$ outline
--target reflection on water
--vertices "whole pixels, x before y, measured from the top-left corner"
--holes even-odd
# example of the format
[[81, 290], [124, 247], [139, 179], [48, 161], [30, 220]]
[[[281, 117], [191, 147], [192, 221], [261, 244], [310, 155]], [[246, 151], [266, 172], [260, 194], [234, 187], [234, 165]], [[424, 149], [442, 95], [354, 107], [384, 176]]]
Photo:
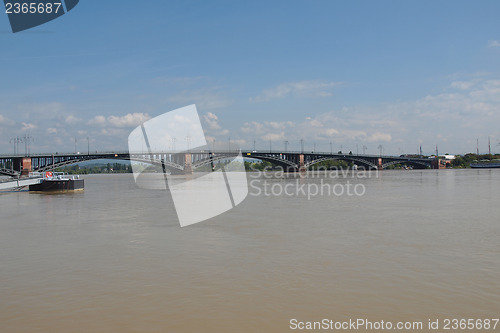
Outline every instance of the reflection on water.
[[[362, 318], [377, 320], [423, 320], [430, 318], [497, 318], [500, 305], [500, 206], [500, 173], [495, 170], [410, 171], [384, 171], [376, 178], [357, 180], [366, 186], [366, 194], [360, 197], [317, 196], [309, 200], [301, 196], [250, 196], [233, 210], [205, 222], [180, 229], [169, 193], [136, 188], [131, 175], [98, 175], [85, 177], [85, 192], [60, 195], [25, 193], [0, 193], [0, 324], [4, 332], [288, 332], [290, 319], [307, 320]], [[277, 182], [296, 182], [292, 179], [271, 180]], [[306, 182], [319, 182], [321, 178], [313, 178]]]

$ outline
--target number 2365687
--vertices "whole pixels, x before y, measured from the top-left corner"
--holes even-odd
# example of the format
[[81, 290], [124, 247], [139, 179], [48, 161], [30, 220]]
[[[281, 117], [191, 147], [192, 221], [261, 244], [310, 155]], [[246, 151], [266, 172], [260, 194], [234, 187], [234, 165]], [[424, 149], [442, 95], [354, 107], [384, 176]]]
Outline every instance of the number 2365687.
[[24, 2], [6, 2], [6, 14], [47, 14], [58, 13], [61, 9], [62, 3], [60, 2], [35, 3]]

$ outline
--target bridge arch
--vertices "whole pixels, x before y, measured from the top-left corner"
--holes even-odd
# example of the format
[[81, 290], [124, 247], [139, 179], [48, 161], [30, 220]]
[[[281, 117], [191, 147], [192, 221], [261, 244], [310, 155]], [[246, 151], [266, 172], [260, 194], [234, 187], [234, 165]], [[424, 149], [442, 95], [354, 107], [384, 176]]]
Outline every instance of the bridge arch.
[[428, 163], [421, 161], [414, 161], [407, 159], [402, 159], [400, 160], [394, 160], [383, 164], [382, 166], [384, 169], [388, 167], [393, 165], [400, 164], [410, 165], [418, 168], [419, 169], [425, 169], [431, 167], [431, 163], [430, 162]]
[[288, 171], [292, 170], [296, 171], [300, 167], [295, 163], [289, 160], [273, 156], [263, 155], [252, 155], [251, 157], [252, 159], [256, 159], [266, 161], [278, 166], [282, 167], [283, 169]]
[[352, 156], [344, 156], [340, 157], [323, 157], [316, 159], [313, 160], [303, 165], [307, 168], [316, 164], [326, 161], [332, 160], [332, 161], [336, 160], [340, 160], [352, 162], [356, 162], [361, 165], [369, 169], [377, 169], [377, 165], [367, 160], [359, 158]]
[[[150, 164], [155, 166], [162, 167], [162, 160], [156, 159], [148, 159], [140, 157], [132, 157], [124, 155], [111, 156], [101, 157], [103, 156], [81, 155], [81, 156], [74, 158], [57, 162], [50, 164], [39, 166], [34, 168], [33, 171], [42, 172], [48, 171], [56, 168], [73, 165], [87, 161], [96, 160], [109, 160], [136, 161], [142, 163]], [[180, 165], [169, 161], [164, 161], [163, 163], [167, 169], [174, 173], [182, 172], [184, 168]]]
[[230, 159], [234, 159], [237, 155], [238, 154], [215, 154], [211, 156], [197, 161], [192, 164], [193, 169], [197, 169], [211, 164], [222, 160]]

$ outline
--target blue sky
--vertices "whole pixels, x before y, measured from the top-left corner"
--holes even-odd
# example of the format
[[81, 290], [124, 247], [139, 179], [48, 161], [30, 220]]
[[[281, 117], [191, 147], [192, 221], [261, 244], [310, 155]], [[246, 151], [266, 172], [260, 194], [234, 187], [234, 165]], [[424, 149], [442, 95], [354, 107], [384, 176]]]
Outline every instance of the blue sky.
[[6, 14], [0, 12], [0, 34], [2, 69], [0, 80], [0, 153], [11, 153], [14, 149], [9, 139], [29, 133], [33, 137], [32, 152], [73, 151], [75, 136], [79, 150], [86, 151], [89, 136], [91, 150], [126, 150], [129, 132], [141, 122], [173, 109], [195, 103], [203, 119], [207, 136], [220, 142], [228, 139], [250, 149], [255, 139], [257, 148], [283, 147], [286, 139], [290, 149], [300, 149], [300, 139], [304, 139], [306, 148], [329, 151], [331, 141], [335, 150], [356, 151], [366, 145], [368, 153], [376, 153], [380, 144], [387, 154], [416, 153], [421, 143], [424, 153], [433, 153], [437, 144], [441, 153], [463, 153], [475, 151], [477, 137], [483, 152], [487, 151], [487, 139], [491, 136], [493, 151], [499, 151], [500, 125], [500, 2], [496, 1], [217, 1], [115, 1], [81, 0], [77, 7], [62, 17], [36, 28], [12, 34]]

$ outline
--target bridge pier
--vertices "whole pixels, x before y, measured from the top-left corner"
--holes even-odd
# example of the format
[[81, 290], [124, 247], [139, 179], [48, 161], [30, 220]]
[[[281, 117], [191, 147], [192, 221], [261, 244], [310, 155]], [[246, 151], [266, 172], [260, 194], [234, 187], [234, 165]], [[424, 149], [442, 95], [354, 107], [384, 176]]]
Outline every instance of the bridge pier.
[[30, 172], [34, 171], [33, 170], [32, 165], [32, 159], [29, 157], [20, 157], [18, 158], [14, 158], [12, 159], [13, 169], [14, 170], [22, 174], [20, 175], [22, 176], [28, 176]]
[[297, 171], [302, 172], [308, 171], [307, 170], [305, 166], [304, 159], [304, 154], [300, 154], [299, 156], [298, 167], [299, 165], [299, 170]]
[[383, 170], [383, 160], [382, 158], [378, 158], [377, 163], [377, 169], [379, 170]]
[[448, 164], [450, 164], [450, 162], [446, 160], [438, 159], [436, 158], [432, 163], [432, 168], [435, 169], [446, 169]]
[[186, 153], [185, 155], [184, 153], [184, 174], [193, 174], [192, 161], [192, 156], [190, 153]]
[[33, 171], [32, 166], [32, 162], [31, 158], [27, 157], [23, 157], [25, 158], [22, 158], [22, 165], [21, 176], [28, 176], [30, 172], [32, 172]]

